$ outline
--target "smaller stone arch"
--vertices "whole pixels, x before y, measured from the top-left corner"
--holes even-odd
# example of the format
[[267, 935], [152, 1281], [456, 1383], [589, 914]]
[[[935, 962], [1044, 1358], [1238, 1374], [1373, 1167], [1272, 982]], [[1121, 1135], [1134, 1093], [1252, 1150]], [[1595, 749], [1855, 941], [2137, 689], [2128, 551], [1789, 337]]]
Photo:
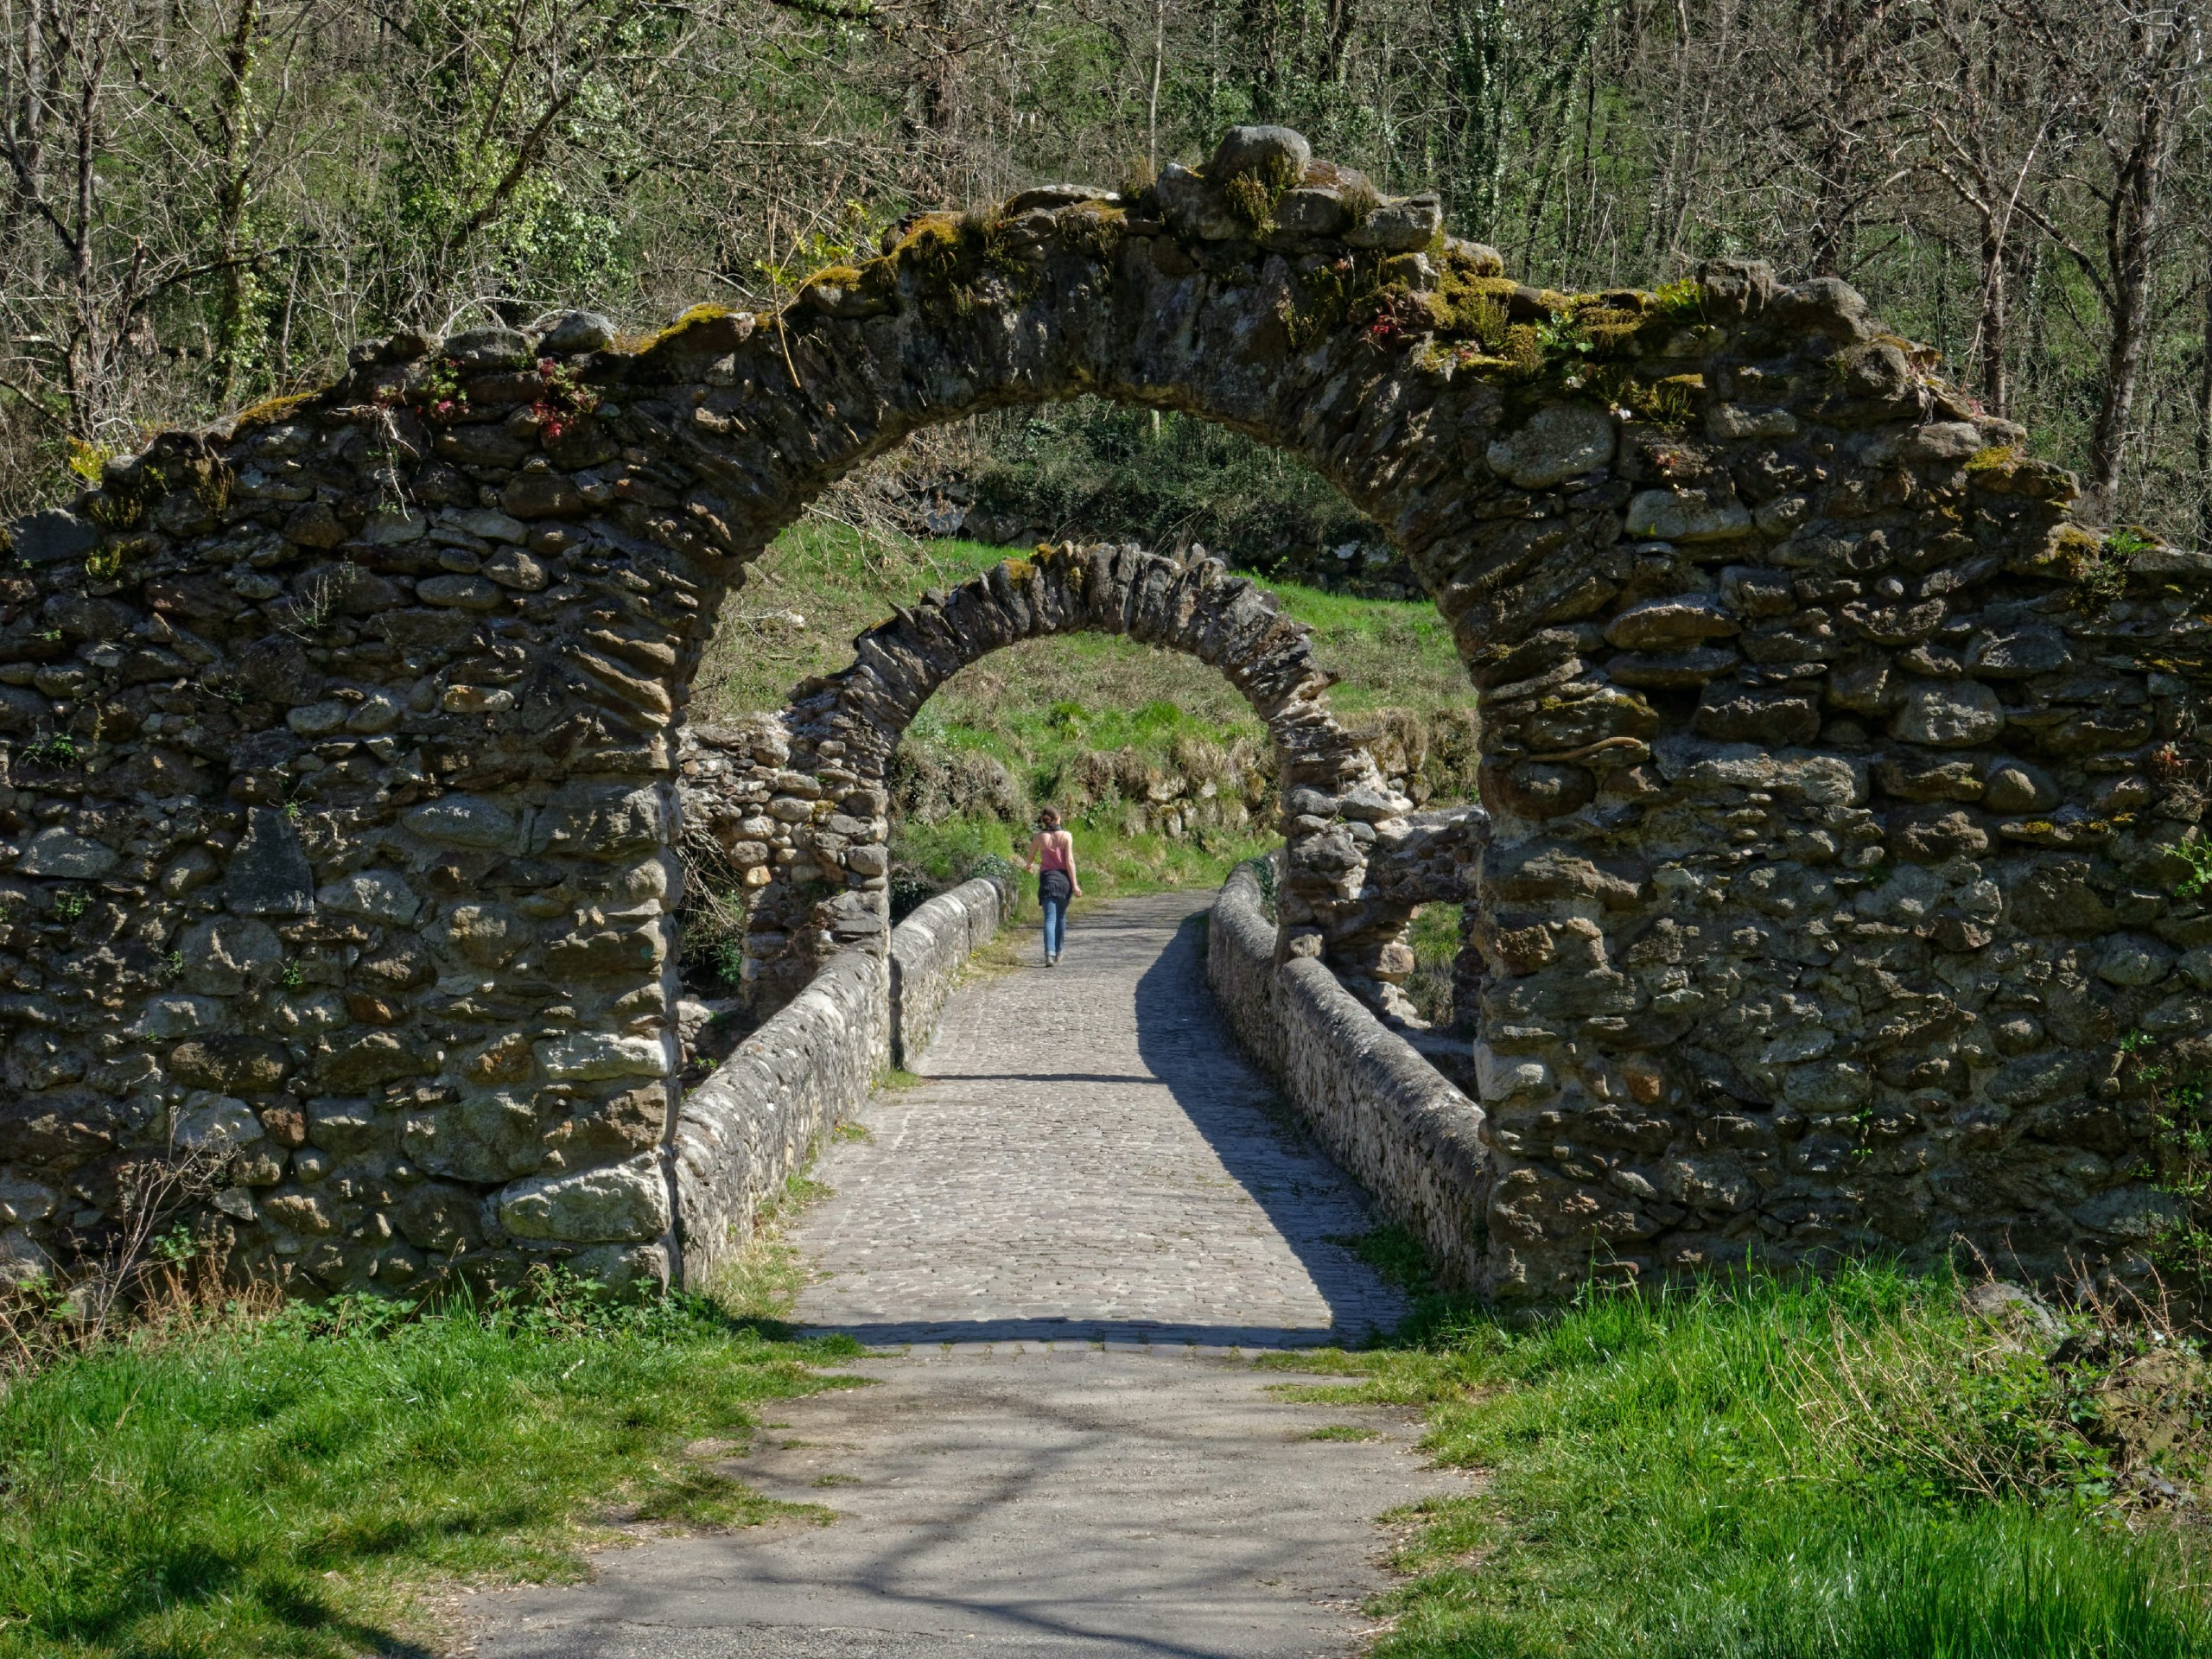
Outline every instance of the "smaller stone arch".
[[807, 683], [781, 714], [738, 728], [696, 728], [685, 737], [682, 762], [684, 834], [709, 839], [751, 890], [743, 974], [747, 1003], [764, 1017], [793, 997], [836, 949], [858, 944], [881, 950], [889, 934], [887, 777], [899, 742], [927, 698], [962, 668], [1020, 640], [1069, 632], [1104, 632], [1187, 653], [1222, 671], [1268, 728], [1277, 757], [1284, 851], [1277, 886], [1280, 956], [1319, 956], [1351, 984], [1377, 989], [1405, 976], [1397, 947], [1408, 912], [1397, 880], [1385, 893], [1370, 888], [1370, 861], [1381, 876], [1394, 849], [1427, 839], [1406, 829], [1413, 803], [1390, 787], [1366, 745], [1336, 722], [1325, 701], [1331, 677], [1314, 658], [1308, 632], [1260, 587], [1209, 558], [1182, 562], [1131, 545], [1069, 545], [1004, 563], [950, 590], [935, 590], [857, 639], [855, 662], [838, 675]]

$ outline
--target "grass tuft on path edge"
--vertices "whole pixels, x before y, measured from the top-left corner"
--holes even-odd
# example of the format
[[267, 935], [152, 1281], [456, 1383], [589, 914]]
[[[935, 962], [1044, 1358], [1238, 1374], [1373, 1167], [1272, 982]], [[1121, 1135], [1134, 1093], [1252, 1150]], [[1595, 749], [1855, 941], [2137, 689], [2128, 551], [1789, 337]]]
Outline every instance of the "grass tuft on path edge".
[[1437, 1300], [1395, 1345], [1338, 1358], [1343, 1381], [1280, 1390], [1313, 1402], [1419, 1404], [1429, 1413], [1431, 1454], [1475, 1476], [1473, 1494], [1395, 1516], [1408, 1529], [1395, 1562], [1408, 1578], [1370, 1611], [1390, 1621], [1376, 1659], [2157, 1659], [2212, 1654], [2202, 1523], [2120, 1503], [2126, 1488], [2094, 1426], [2094, 1400], [2131, 1362], [2090, 1376], [2048, 1362], [2042, 1344], [1972, 1313], [1955, 1281], [1861, 1264], [1827, 1279], [1768, 1275], [1632, 1294], [1592, 1288], [1556, 1314], [1519, 1320]]
[[27, 1659], [337, 1655], [415, 1651], [429, 1616], [413, 1592], [424, 1583], [564, 1579], [582, 1572], [582, 1548], [617, 1523], [653, 1520], [685, 1527], [747, 1525], [813, 1509], [772, 1503], [684, 1452], [687, 1444], [743, 1445], [756, 1424], [756, 1404], [837, 1384], [808, 1368], [852, 1352], [849, 1342], [792, 1343], [696, 1295], [613, 1306], [561, 1287], [537, 1300], [421, 1307], [356, 1297], [249, 1313], [240, 1309], [181, 1315], [9, 1381], [0, 1402], [0, 1656]]

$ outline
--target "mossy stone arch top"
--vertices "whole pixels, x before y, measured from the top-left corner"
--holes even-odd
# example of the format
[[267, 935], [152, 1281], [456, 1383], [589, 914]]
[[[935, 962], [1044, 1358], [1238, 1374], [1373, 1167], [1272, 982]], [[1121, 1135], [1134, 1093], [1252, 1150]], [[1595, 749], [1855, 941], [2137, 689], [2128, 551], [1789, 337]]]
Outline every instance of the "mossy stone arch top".
[[1479, 696], [1491, 837], [1478, 872], [1476, 1066], [1497, 1170], [1484, 1218], [1497, 1294], [1543, 1295], [1603, 1262], [1624, 1275], [1869, 1248], [1935, 1252], [1960, 1233], [2037, 1271], [2067, 1252], [2124, 1272], [2156, 1226], [2159, 1198], [2138, 1179], [2152, 1109], [2118, 1034], [2187, 1043], [2212, 1024], [2212, 921], [2185, 878], [2203, 833], [2206, 560], [2075, 524], [2072, 480], [1949, 385], [1844, 285], [1726, 262], [1656, 290], [1564, 296], [1507, 279], [1493, 251], [1445, 234], [1433, 198], [1386, 200], [1281, 130], [1242, 130], [1201, 172], [1172, 166], [1140, 195], [1060, 186], [899, 226], [875, 259], [817, 276], [775, 315], [701, 308], [642, 342], [573, 313], [544, 331], [365, 342], [338, 384], [111, 461], [97, 490], [14, 524], [0, 589], [1, 1260], [19, 1273], [111, 1240], [131, 1160], [181, 1147], [214, 1167], [238, 1258], [318, 1287], [411, 1285], [454, 1259], [500, 1274], [553, 1256], [617, 1281], [669, 1271], [677, 735], [700, 653], [746, 564], [831, 480], [923, 426], [995, 407], [1094, 394], [1219, 421], [1302, 458], [1385, 527], [1449, 620]]

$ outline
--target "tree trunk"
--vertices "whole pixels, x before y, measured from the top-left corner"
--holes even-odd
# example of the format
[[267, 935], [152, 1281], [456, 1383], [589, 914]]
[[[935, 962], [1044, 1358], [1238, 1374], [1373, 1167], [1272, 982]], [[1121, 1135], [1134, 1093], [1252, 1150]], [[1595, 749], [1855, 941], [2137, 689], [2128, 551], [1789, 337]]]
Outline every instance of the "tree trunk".
[[2190, 8], [2184, 7], [2166, 22], [2167, 33], [2140, 62], [2140, 103], [2134, 133], [2117, 170], [2105, 218], [2110, 334], [2102, 391], [2090, 442], [2090, 493], [2094, 507], [2107, 517], [2116, 511], [2133, 413], [2152, 312], [2151, 285], [2152, 260], [2163, 232], [2163, 189], [2172, 154], [2172, 123], [2189, 73], [2186, 53]]
[[2009, 417], [2010, 395], [2008, 350], [2010, 289], [2006, 239], [1999, 222], [1985, 215], [1982, 220], [1981, 257], [1983, 281], [1978, 338], [1982, 402], [1986, 411], [2001, 418]]
[[2195, 444], [2200, 492], [2197, 505], [2197, 537], [2201, 548], [2212, 551], [2212, 238], [2208, 238], [2204, 245], [2203, 328], [2196, 399]]
[[15, 109], [7, 112], [15, 127], [10, 139], [16, 160], [16, 176], [10, 181], [5, 245], [12, 246], [22, 235], [31, 217], [31, 201], [43, 193], [46, 100], [41, 83], [48, 73], [45, 60], [47, 24], [45, 0], [29, 0], [24, 10], [19, 62], [22, 86]]
[[240, 0], [225, 61], [226, 78], [218, 101], [217, 130], [223, 145], [215, 252], [222, 263], [216, 332], [217, 406], [227, 410], [237, 392], [253, 274], [242, 257], [242, 232], [251, 191], [251, 163], [248, 137], [247, 91], [261, 26], [261, 0]]

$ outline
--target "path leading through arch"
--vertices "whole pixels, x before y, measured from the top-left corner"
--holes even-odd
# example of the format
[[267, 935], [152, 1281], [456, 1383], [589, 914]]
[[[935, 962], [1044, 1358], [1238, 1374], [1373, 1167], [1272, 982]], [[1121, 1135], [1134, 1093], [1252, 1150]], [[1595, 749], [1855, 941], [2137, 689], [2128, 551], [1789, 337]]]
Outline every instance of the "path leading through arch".
[[[772, 1497], [831, 1504], [837, 1523], [669, 1541], [603, 1557], [593, 1585], [481, 1597], [483, 1659], [1007, 1654], [1027, 1659], [1277, 1659], [1356, 1651], [1363, 1601], [1384, 1585], [1377, 1516], [1455, 1484], [1416, 1456], [1410, 1414], [1284, 1402], [1255, 1353], [1357, 1338], [1403, 1313], [1403, 1300], [1338, 1242], [1370, 1224], [1357, 1189], [1273, 1117], [1269, 1090], [1235, 1052], [1204, 988], [1199, 896], [1173, 893], [1103, 906], [1076, 926], [1059, 968], [1036, 966], [1033, 934], [1019, 939], [1021, 968], [974, 976], [953, 997], [916, 1085], [878, 1092], [860, 1115], [868, 1138], [833, 1144], [816, 1172], [834, 1191], [792, 1236], [817, 1273], [798, 1309], [808, 1324], [852, 1332], [880, 1351], [850, 1368], [875, 1384], [779, 1406], [779, 1423], [727, 1468]], [[1371, 1440], [1309, 1438], [1331, 1424], [1372, 1431]]]

